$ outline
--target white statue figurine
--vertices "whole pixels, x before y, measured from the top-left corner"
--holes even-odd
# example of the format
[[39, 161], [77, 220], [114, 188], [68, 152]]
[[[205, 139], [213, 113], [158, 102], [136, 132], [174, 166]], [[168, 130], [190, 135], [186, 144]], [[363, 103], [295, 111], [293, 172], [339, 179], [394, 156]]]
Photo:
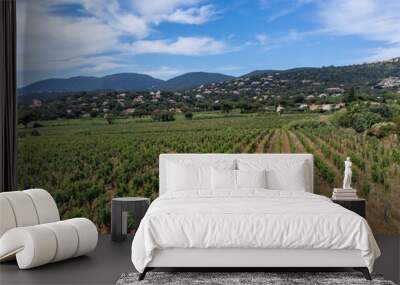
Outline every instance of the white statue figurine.
[[344, 162], [345, 166], [344, 176], [343, 185], [343, 189], [352, 189], [351, 186], [352, 171], [351, 169], [352, 163], [350, 159], [350, 157], [347, 157], [346, 161]]

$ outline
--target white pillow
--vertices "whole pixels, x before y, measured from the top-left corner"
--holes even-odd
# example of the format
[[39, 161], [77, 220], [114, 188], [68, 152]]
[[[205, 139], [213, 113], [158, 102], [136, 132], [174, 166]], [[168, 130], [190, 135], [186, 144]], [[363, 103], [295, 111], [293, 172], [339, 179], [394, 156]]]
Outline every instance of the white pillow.
[[236, 173], [237, 188], [267, 188], [267, 171], [264, 169], [260, 170], [237, 170]]
[[236, 170], [226, 169], [221, 169], [211, 168], [211, 189], [214, 190], [227, 190], [231, 191], [236, 189]]
[[210, 167], [200, 166], [186, 166], [181, 164], [169, 163], [168, 166], [168, 190], [173, 191], [198, 190], [206, 189], [210, 189]]
[[258, 189], [263, 188], [267, 188], [267, 178], [265, 169], [261, 170], [253, 170], [249, 171], [243, 170], [217, 169], [213, 168], [211, 170], [211, 189], [215, 191], [216, 190], [227, 190], [231, 191], [236, 190], [243, 188], [256, 188]]
[[300, 191], [306, 191], [308, 183], [308, 169], [306, 163], [306, 161], [302, 160], [285, 159], [279, 158], [273, 159], [258, 159], [254, 161], [250, 161], [238, 160], [238, 169], [241, 170], [253, 170], [251, 171], [266, 169], [267, 171], [267, 188], [275, 190]]
[[197, 190], [211, 190], [211, 168], [222, 169], [235, 169], [236, 165], [236, 160], [224, 160], [210, 161], [206, 160], [202, 161], [189, 159], [183, 159], [171, 162], [173, 161], [168, 161], [167, 166], [167, 182], [166, 180], [167, 191], [174, 191]]

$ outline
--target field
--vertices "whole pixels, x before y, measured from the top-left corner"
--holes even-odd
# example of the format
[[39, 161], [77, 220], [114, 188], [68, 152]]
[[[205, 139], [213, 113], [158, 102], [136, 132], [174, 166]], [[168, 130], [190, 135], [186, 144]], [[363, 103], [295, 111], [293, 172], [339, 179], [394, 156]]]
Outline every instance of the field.
[[309, 152], [315, 155], [315, 193], [330, 196], [333, 187], [340, 187], [343, 173], [343, 162], [346, 156], [351, 156], [353, 163], [353, 184], [358, 190], [358, 195], [367, 199], [367, 218], [374, 232], [390, 234], [400, 232], [400, 148], [398, 138], [391, 136], [381, 140], [356, 133], [349, 129], [341, 129], [325, 124], [313, 126], [299, 124], [304, 118], [327, 119], [318, 115], [248, 115], [236, 114], [224, 115], [217, 113], [195, 114], [194, 120], [187, 120], [180, 116], [174, 122], [152, 122], [149, 118], [137, 119], [117, 119], [110, 125], [103, 119], [60, 120], [40, 122], [41, 128], [20, 128], [18, 145], [19, 189], [38, 187], [49, 190], [55, 198], [63, 218], [86, 216], [94, 221], [102, 232], [109, 232], [110, 216], [110, 201], [114, 196], [141, 195], [155, 199], [158, 194], [158, 157], [160, 153], [186, 153], [190, 152], [203, 153], [255, 153], [284, 153], [289, 152], [296, 153]]

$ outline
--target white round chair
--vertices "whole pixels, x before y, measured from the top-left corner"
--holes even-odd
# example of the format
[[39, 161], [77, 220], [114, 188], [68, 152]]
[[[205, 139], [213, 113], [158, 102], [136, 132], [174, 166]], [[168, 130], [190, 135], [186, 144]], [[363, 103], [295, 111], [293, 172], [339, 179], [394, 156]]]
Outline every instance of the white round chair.
[[43, 265], [48, 263], [55, 262], [86, 254], [94, 250], [96, 247], [98, 239], [98, 234], [96, 226], [89, 220], [85, 218], [77, 218], [61, 221], [55, 201], [49, 193], [42, 189], [29, 189], [31, 190], [7, 192], [0, 193], [0, 262], [16, 259], [20, 269], [27, 269]]

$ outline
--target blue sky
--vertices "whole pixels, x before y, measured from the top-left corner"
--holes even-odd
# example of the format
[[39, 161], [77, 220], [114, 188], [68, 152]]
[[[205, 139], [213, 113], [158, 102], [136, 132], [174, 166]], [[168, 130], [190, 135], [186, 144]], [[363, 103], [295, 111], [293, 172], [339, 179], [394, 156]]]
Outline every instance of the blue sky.
[[148, 74], [158, 78], [166, 79], [191, 71], [217, 72], [234, 75], [241, 75], [256, 69], [283, 69], [306, 66], [343, 65], [388, 59], [400, 55], [400, 0], [234, 0], [230, 1], [214, 0], [35, 0], [17, 0], [18, 24], [18, 86], [22, 86], [44, 78], [67, 77], [82, 75], [100, 76], [120, 72], [135, 72]]

